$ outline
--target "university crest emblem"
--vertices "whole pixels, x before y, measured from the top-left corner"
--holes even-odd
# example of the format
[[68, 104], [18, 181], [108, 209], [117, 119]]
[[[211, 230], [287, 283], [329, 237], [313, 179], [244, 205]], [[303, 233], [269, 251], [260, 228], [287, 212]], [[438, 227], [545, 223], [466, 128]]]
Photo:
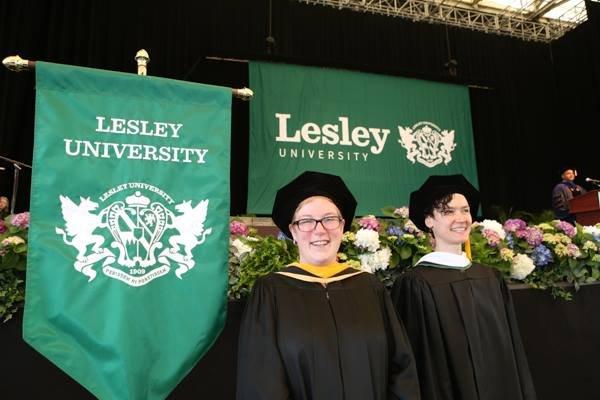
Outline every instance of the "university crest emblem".
[[430, 122], [422, 121], [411, 127], [403, 127], [399, 126], [400, 139], [398, 141], [407, 151], [406, 157], [414, 164], [416, 161], [430, 168], [434, 167], [442, 162], [446, 165], [452, 160], [451, 154], [456, 146], [454, 139], [454, 131], [441, 130], [438, 126]]
[[62, 215], [65, 223], [64, 227], [56, 227], [55, 232], [61, 236], [64, 243], [77, 249], [73, 265], [75, 269], [88, 277], [88, 283], [97, 277], [96, 267], [101, 264], [102, 272], [108, 277], [119, 280], [131, 286], [142, 286], [168, 273], [174, 264], [176, 277], [180, 278], [195, 266], [192, 250], [205, 241], [207, 235], [212, 232], [212, 228], [205, 228], [205, 222], [207, 217], [209, 200], [205, 199], [195, 204], [190, 200], [177, 203], [161, 189], [145, 183], [126, 183], [110, 189], [100, 197], [100, 201], [108, 204], [103, 208], [88, 197], [80, 197], [78, 204], [68, 197], [60, 195]]

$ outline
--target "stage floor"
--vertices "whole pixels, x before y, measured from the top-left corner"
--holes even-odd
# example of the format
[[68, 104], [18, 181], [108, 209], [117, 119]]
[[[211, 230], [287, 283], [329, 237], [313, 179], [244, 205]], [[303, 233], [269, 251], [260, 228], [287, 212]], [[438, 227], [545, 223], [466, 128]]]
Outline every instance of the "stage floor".
[[[597, 387], [600, 352], [600, 284], [583, 286], [570, 302], [553, 299], [549, 293], [533, 289], [511, 289], [522, 337], [539, 400], [594, 400], [600, 398]], [[3, 354], [0, 370], [2, 378], [2, 398], [9, 399], [42, 398], [93, 399], [92, 395], [26, 344], [21, 337], [21, 312], [14, 319], [0, 326], [0, 338]], [[235, 385], [237, 338], [244, 302], [231, 302], [229, 306], [227, 324], [215, 345], [171, 394], [170, 399], [217, 399], [222, 400], [235, 399]]]

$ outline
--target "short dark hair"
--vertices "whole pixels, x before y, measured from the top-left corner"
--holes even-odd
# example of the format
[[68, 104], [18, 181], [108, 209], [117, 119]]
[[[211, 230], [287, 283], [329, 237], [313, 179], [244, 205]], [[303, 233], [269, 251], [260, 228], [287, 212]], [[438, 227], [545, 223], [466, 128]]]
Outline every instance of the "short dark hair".
[[425, 208], [424, 213], [425, 217], [429, 216], [433, 217], [434, 210], [443, 211], [448, 209], [448, 205], [452, 200], [455, 193], [448, 193], [433, 199], [433, 200], [429, 206]]

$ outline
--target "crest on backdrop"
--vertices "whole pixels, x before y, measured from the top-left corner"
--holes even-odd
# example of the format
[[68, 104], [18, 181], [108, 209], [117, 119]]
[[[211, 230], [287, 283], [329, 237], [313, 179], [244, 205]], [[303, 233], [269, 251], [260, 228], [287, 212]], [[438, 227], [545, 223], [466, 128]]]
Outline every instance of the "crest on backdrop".
[[407, 151], [406, 158], [414, 164], [416, 161], [430, 168], [432, 168], [441, 163], [448, 165], [452, 159], [451, 153], [456, 147], [454, 135], [454, 130], [443, 130], [431, 122], [422, 121], [411, 127], [403, 127], [399, 126], [400, 139], [398, 141]]

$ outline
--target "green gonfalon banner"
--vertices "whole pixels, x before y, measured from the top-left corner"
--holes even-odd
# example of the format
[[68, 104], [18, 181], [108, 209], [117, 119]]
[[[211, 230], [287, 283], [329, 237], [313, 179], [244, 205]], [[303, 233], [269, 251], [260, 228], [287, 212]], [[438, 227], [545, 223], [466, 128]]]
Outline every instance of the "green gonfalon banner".
[[339, 70], [279, 64], [252, 62], [250, 66], [250, 85], [256, 94], [250, 105], [250, 154], [247, 210], [251, 213], [270, 214], [277, 189], [305, 170], [311, 170], [331, 173], [342, 176], [358, 200], [358, 215], [374, 214], [381, 215], [381, 207], [408, 205], [409, 193], [419, 188], [428, 176], [461, 173], [477, 187], [477, 173], [472, 131], [468, 87], [456, 85]]
[[38, 62], [36, 66], [36, 109], [26, 302], [23, 332], [27, 342], [100, 399], [163, 399], [171, 392], [216, 340], [225, 322], [228, 241], [231, 89], [151, 77]]

